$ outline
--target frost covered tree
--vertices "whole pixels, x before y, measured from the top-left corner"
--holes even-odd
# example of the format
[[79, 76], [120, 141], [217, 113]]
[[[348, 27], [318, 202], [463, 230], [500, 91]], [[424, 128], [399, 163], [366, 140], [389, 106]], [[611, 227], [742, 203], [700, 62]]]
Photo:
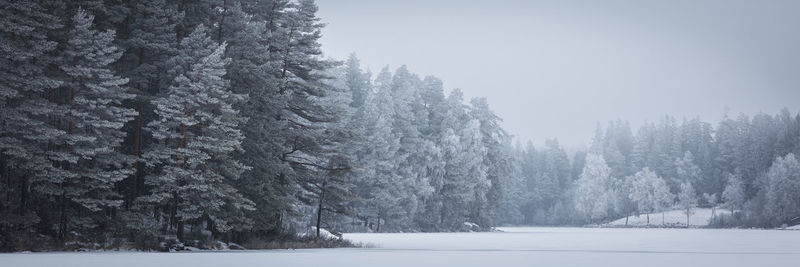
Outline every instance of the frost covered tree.
[[390, 88], [391, 74], [386, 67], [378, 76], [375, 82], [376, 93], [368, 95], [365, 106], [364, 146], [360, 149], [357, 161], [363, 171], [363, 179], [357, 181], [359, 186], [355, 193], [360, 197], [359, 215], [367, 226], [381, 232], [381, 224], [386, 221], [393, 220], [400, 216], [404, 213], [397, 206], [392, 204], [399, 200], [401, 192], [396, 184], [400, 180], [394, 168], [398, 159], [397, 154], [400, 146], [399, 139], [392, 131], [392, 127], [394, 119], [394, 112]]
[[445, 101], [448, 106], [448, 112], [442, 124], [443, 133], [441, 143], [443, 156], [445, 160], [444, 171], [441, 189], [442, 204], [441, 225], [449, 229], [459, 229], [463, 223], [476, 219], [476, 205], [483, 205], [486, 200], [486, 193], [492, 184], [486, 177], [486, 169], [482, 163], [486, 153], [486, 149], [483, 144], [480, 129], [480, 122], [470, 117], [465, 106], [462, 102], [463, 96], [459, 90], [454, 90]]
[[742, 210], [746, 201], [744, 181], [737, 175], [729, 174], [727, 181], [722, 197], [724, 203], [724, 207], [730, 209], [732, 213], [736, 214], [735, 213]]
[[396, 136], [400, 136], [400, 145], [398, 151], [399, 160], [396, 166], [397, 173], [403, 181], [398, 182], [403, 188], [404, 193], [398, 205], [403, 208], [405, 213], [411, 215], [395, 221], [399, 226], [406, 227], [413, 225], [414, 215], [418, 214], [421, 206], [419, 199], [433, 192], [426, 175], [427, 157], [434, 152], [423, 137], [420, 130], [427, 122], [427, 110], [423, 108], [419, 91], [421, 82], [417, 76], [409, 72], [405, 65], [397, 69], [392, 77], [390, 88], [392, 98], [394, 119], [392, 129]]
[[441, 192], [443, 188], [446, 160], [445, 162], [443, 147], [441, 141], [445, 129], [441, 126], [445, 121], [445, 117], [448, 112], [449, 103], [445, 101], [444, 90], [442, 81], [434, 77], [426, 77], [419, 86], [422, 86], [419, 92], [420, 98], [421, 106], [425, 108], [427, 117], [424, 121], [427, 122], [418, 124], [418, 128], [421, 135], [424, 155], [421, 157], [426, 161], [420, 171], [426, 178], [429, 188], [433, 192], [421, 196], [420, 200], [421, 204], [421, 209], [415, 218], [415, 222], [423, 231], [440, 231], [445, 228], [441, 225], [442, 220], [441, 218], [443, 205]]
[[509, 159], [505, 163], [508, 170], [500, 180], [501, 198], [498, 205], [498, 225], [508, 224], [509, 225], [519, 225], [523, 222], [524, 216], [521, 207], [525, 198], [525, 182], [522, 175], [520, 166], [519, 153], [511, 144], [511, 139], [504, 144], [505, 154]]
[[151, 166], [160, 170], [147, 177], [147, 184], [153, 187], [150, 195], [143, 197], [142, 201], [159, 205], [164, 214], [170, 217], [161, 219], [174, 228], [179, 239], [183, 240], [184, 224], [197, 224], [204, 220], [210, 229], [221, 232], [231, 230], [237, 223], [248, 224], [237, 221], [243, 212], [252, 208], [252, 202], [242, 197], [232, 184], [248, 167], [232, 158], [232, 153], [240, 149], [243, 136], [239, 128], [246, 120], [232, 105], [244, 100], [244, 96], [230, 92], [229, 81], [223, 77], [226, 72], [225, 67], [229, 60], [223, 57], [226, 45], [218, 45], [208, 37], [205, 27], [201, 25], [182, 41], [178, 54], [171, 60], [178, 63], [174, 71], [176, 75], [168, 94], [152, 101], [158, 119], [147, 125], [157, 143], [145, 156]]
[[352, 199], [354, 195], [350, 191], [351, 183], [347, 174], [350, 162], [346, 157], [335, 157], [330, 159], [322, 173], [319, 174], [319, 179], [314, 182], [309, 190], [313, 199], [316, 203], [316, 211], [315, 236], [318, 241], [320, 238], [320, 231], [323, 226], [329, 227], [329, 225], [323, 225], [325, 219], [323, 216], [327, 214], [348, 214], [352, 212], [349, 208], [349, 203]]
[[633, 188], [633, 180], [631, 176], [629, 176], [624, 179], [616, 179], [614, 187], [614, 210], [617, 215], [625, 215], [625, 225], [628, 226], [628, 220], [630, 216], [637, 212], [638, 207], [636, 201], [635, 203], [631, 197], [631, 195]]
[[[347, 117], [341, 111], [342, 107], [328, 104], [335, 95], [334, 89], [325, 82], [329, 79], [325, 71], [337, 64], [332, 61], [323, 59], [319, 41], [323, 25], [316, 15], [317, 7], [313, 0], [304, 0], [287, 3], [282, 23], [278, 24], [276, 31], [285, 34], [277, 34], [278, 38], [270, 41], [270, 53], [275, 56], [270, 60], [277, 69], [275, 87], [279, 98], [285, 98], [279, 117], [281, 122], [277, 129], [277, 135], [272, 137], [281, 142], [280, 160], [290, 168], [290, 172], [280, 174], [278, 179], [299, 185], [302, 191], [295, 195], [300, 197], [303, 191], [309, 191], [317, 178], [315, 174], [331, 167], [327, 165], [332, 155], [331, 148], [337, 145], [334, 137], [340, 136], [340, 129], [329, 128]], [[297, 211], [290, 205], [287, 210], [281, 210], [277, 216], [282, 218]], [[296, 198], [295, 201], [309, 205], [308, 199]], [[273, 27], [269, 21], [267, 25], [268, 30]], [[275, 1], [276, 6], [282, 1]]]
[[90, 229], [108, 218], [98, 220], [90, 217], [107, 208], [118, 207], [123, 203], [114, 189], [115, 184], [133, 174], [131, 158], [119, 152], [119, 148], [126, 134], [120, 129], [137, 114], [134, 110], [123, 106], [123, 101], [134, 97], [125, 86], [128, 80], [117, 76], [110, 68], [110, 64], [119, 59], [122, 53], [113, 43], [116, 32], [111, 30], [99, 32], [93, 28], [94, 17], [79, 8], [73, 18], [68, 41], [63, 53], [63, 63], [60, 68], [69, 77], [62, 87], [68, 94], [66, 105], [64, 134], [54, 140], [54, 144], [63, 144], [57, 153], [61, 155], [59, 161], [53, 165], [59, 166], [61, 177], [55, 184], [59, 190], [49, 192], [60, 199], [59, 231], [62, 238], [67, 231]]
[[672, 203], [672, 194], [670, 193], [665, 181], [648, 168], [645, 168], [628, 178], [630, 179], [631, 187], [629, 195], [630, 199], [636, 204], [638, 211], [646, 213], [647, 219], [648, 226], [650, 222], [649, 214], [658, 211], [662, 211]]
[[357, 157], [353, 156], [361, 142], [357, 138], [362, 136], [360, 130], [361, 121], [354, 121], [355, 109], [349, 105], [353, 99], [351, 89], [334, 82], [326, 83], [327, 91], [325, 98], [319, 100], [334, 119], [329, 122], [324, 123], [325, 139], [319, 154], [315, 157], [317, 161], [315, 168], [317, 175], [312, 176], [312, 180], [303, 180], [309, 184], [305, 186], [305, 192], [309, 193], [316, 208], [316, 237], [320, 238], [320, 230], [324, 223], [326, 228], [338, 231], [332, 223], [340, 216], [350, 216], [354, 214], [351, 203], [354, 199], [354, 195], [351, 191], [355, 183], [352, 168], [353, 163]]
[[682, 157], [675, 160], [675, 165], [678, 183], [690, 183], [694, 185], [700, 182], [702, 175], [700, 168], [694, 163], [694, 156], [690, 151], [686, 151]]
[[[372, 153], [378, 147], [374, 147], [372, 141], [385, 140], [381, 139], [388, 129], [389, 122], [378, 120], [381, 116], [372, 87], [370, 75], [362, 72], [360, 64], [355, 55], [351, 55], [351, 59], [344, 66], [337, 69], [338, 70], [336, 82], [348, 92], [349, 99], [347, 99], [351, 112], [346, 124], [351, 130], [352, 135], [346, 146], [351, 162], [351, 168], [348, 174], [349, 176], [353, 201], [349, 202], [349, 209], [353, 212], [352, 216], [360, 221], [359, 226], [351, 226], [353, 230], [362, 230], [369, 227], [369, 221], [378, 217], [375, 208], [366, 204], [374, 189], [371, 179], [378, 160], [385, 159], [385, 154], [378, 157]], [[363, 97], [360, 103], [356, 104], [356, 98]], [[356, 96], [362, 92], [364, 96]]]
[[268, 28], [264, 16], [276, 20], [283, 19], [286, 14], [249, 14], [245, 12], [245, 3], [238, 2], [227, 5], [226, 13], [221, 26], [214, 36], [215, 42], [228, 44], [224, 55], [231, 60], [226, 69], [226, 78], [230, 80], [230, 87], [233, 92], [239, 94], [246, 94], [250, 97], [234, 106], [249, 120], [240, 127], [244, 136], [243, 143], [244, 150], [235, 154], [235, 158], [251, 168], [245, 171], [236, 182], [237, 189], [255, 204], [256, 210], [246, 212], [253, 220], [252, 230], [239, 235], [253, 233], [260, 236], [281, 233], [290, 214], [294, 214], [299, 192], [292, 175], [292, 168], [281, 158], [286, 149], [286, 136], [283, 130], [287, 127], [284, 113], [287, 97], [278, 93], [279, 74], [278, 61], [275, 54], [269, 50], [272, 43], [268, 37], [278, 35], [275, 28]]
[[[524, 206], [527, 222], [535, 224], [549, 224], [554, 222], [552, 213], [555, 212], [556, 206], [561, 202], [563, 207], [563, 201], [568, 197], [564, 194], [571, 189], [575, 177], [571, 174], [573, 166], [570, 166], [570, 162], [566, 153], [556, 139], [546, 140], [543, 148], [537, 149], [530, 143], [526, 150], [522, 155], [521, 167], [524, 168], [522, 172], [525, 177], [528, 194]], [[578, 169], [582, 171], [584, 167], [581, 165]], [[580, 172], [576, 173], [579, 177]]]
[[350, 105], [355, 108], [361, 107], [365, 105], [370, 89], [371, 91], [370, 85], [369, 74], [362, 71], [360, 66], [360, 62], [355, 54], [351, 54], [348, 59], [345, 65], [346, 67], [344, 81], [346, 85], [351, 92], [352, 98]]
[[0, 55], [0, 165], [3, 178], [0, 182], [3, 194], [2, 203], [3, 214], [0, 219], [0, 234], [4, 241], [3, 249], [8, 249], [27, 236], [33, 235], [37, 232], [32, 226], [47, 219], [50, 210], [35, 209], [41, 193], [49, 199], [58, 180], [50, 174], [56, 171], [50, 160], [58, 160], [48, 156], [49, 151], [48, 142], [64, 134], [63, 130], [52, 124], [49, 115], [63, 114], [64, 108], [59, 108], [47, 99], [54, 97], [60, 82], [46, 71], [56, 60], [53, 53], [57, 46], [57, 42], [49, 38], [49, 33], [61, 28], [61, 22], [41, 5], [40, 1], [1, 1], [0, 6]]
[[585, 166], [575, 185], [575, 209], [582, 214], [591, 222], [595, 222], [596, 220], [605, 218], [609, 215], [609, 211], [613, 211], [613, 200], [611, 184], [613, 179], [610, 175], [610, 169], [606, 164], [602, 156], [594, 154], [589, 154], [586, 158]]
[[501, 120], [489, 107], [489, 105], [485, 98], [475, 98], [470, 101], [471, 107], [470, 115], [480, 123], [480, 131], [483, 145], [486, 150], [486, 154], [482, 163], [486, 169], [487, 178], [491, 184], [486, 196], [486, 203], [476, 221], [480, 225], [494, 225], [497, 220], [501, 202], [507, 197], [513, 198], [513, 195], [506, 196], [504, 193], [513, 191], [507, 186], [512, 186], [516, 175], [514, 168], [512, 156], [507, 149], [507, 145], [511, 138], [499, 124]]
[[680, 185], [680, 191], [678, 195], [678, 203], [679, 207], [683, 210], [686, 216], [687, 229], [690, 225], [690, 216], [694, 213], [693, 209], [697, 206], [697, 198], [696, 193], [691, 183], [685, 182]]
[[701, 174], [696, 181], [695, 185], [699, 192], [714, 193], [721, 194], [721, 189], [717, 173], [714, 167], [715, 145], [712, 135], [712, 125], [697, 118], [689, 120], [684, 119], [680, 129], [681, 140], [680, 149], [684, 151], [692, 154], [694, 164], [698, 167]]
[[631, 174], [634, 170], [630, 168], [629, 164], [634, 144], [634, 139], [629, 124], [620, 120], [609, 122], [608, 126], [604, 129], [598, 124], [595, 133], [590, 150], [603, 155], [612, 171], [612, 176], [617, 177], [624, 177]]
[[790, 153], [783, 157], [776, 158], [765, 177], [767, 184], [764, 190], [766, 191], [766, 199], [765, 212], [770, 218], [770, 222], [775, 226], [796, 218], [800, 215], [800, 164], [794, 154]]
[[[146, 192], [144, 180], [145, 171], [142, 157], [144, 149], [152, 143], [152, 138], [144, 131], [144, 127], [155, 118], [154, 109], [150, 104], [152, 97], [165, 92], [172, 78], [168, 71], [167, 61], [175, 55], [178, 44], [177, 26], [183, 18], [183, 13], [177, 11], [175, 7], [167, 4], [166, 0], [155, 0], [151, 1], [131, 1], [117, 8], [127, 10], [127, 16], [120, 25], [119, 38], [125, 53], [117, 64], [121, 74], [129, 80], [128, 86], [134, 89], [136, 96], [126, 106], [134, 108], [138, 113], [133, 122], [125, 128], [127, 133], [127, 148], [122, 150], [138, 158], [134, 164], [135, 172], [126, 182], [121, 191], [126, 196], [126, 209], [137, 208], [134, 204], [135, 199]], [[135, 217], [139, 215], [130, 214]]]

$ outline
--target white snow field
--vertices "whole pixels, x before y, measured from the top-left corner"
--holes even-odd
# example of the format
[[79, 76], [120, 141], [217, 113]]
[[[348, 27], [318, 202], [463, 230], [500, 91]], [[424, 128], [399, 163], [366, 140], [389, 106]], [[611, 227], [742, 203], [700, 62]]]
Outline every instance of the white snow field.
[[6, 267], [43, 266], [92, 267], [167, 266], [171, 267], [184, 266], [198, 267], [203, 266], [241, 267], [246, 266], [315, 266], [332, 267], [377, 266], [459, 266], [611, 266], [615, 267], [640, 266], [753, 266], [796, 266], [800, 259], [800, 231], [758, 230], [592, 228], [501, 228], [504, 232], [480, 233], [409, 233], [387, 234], [344, 234], [347, 239], [374, 244], [376, 248], [361, 248], [249, 251], [160, 253], [123, 252], [55, 253], [24, 253], [0, 254], [0, 266]]
[[[690, 227], [698, 227], [707, 226], [712, 216], [712, 210], [708, 208], [698, 208], [693, 210], [694, 213], [689, 218]], [[671, 210], [663, 213], [663, 223], [672, 227], [686, 227], [686, 215], [683, 210]], [[647, 218], [645, 213], [638, 216], [630, 216], [628, 219], [628, 226], [647, 226]], [[649, 225], [655, 227], [662, 226], [662, 213], [650, 213], [650, 221]], [[625, 226], [625, 219], [624, 217], [608, 223], [608, 225], [615, 226]], [[726, 209], [716, 209], [715, 213], [718, 217], [722, 214], [730, 214], [730, 211]]]

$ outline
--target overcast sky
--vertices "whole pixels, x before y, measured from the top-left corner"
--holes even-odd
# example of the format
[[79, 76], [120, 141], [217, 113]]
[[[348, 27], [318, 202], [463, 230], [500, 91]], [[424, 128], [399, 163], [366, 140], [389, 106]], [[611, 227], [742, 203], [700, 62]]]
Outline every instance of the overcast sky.
[[633, 1], [434, 1], [318, 0], [319, 14], [326, 26], [322, 43], [327, 56], [343, 59], [354, 51], [366, 67], [377, 73], [385, 64], [394, 69], [405, 63], [413, 73], [440, 77], [448, 89], [460, 87], [468, 97], [485, 96], [496, 113], [504, 119], [504, 127], [522, 141], [532, 140], [536, 145], [555, 136], [568, 147], [588, 144], [597, 123], [622, 118], [636, 127], [645, 121], [656, 121], [665, 114], [681, 117], [699, 117], [716, 124], [728, 106], [731, 115], [743, 112], [751, 115], [761, 111], [772, 114], [785, 107], [796, 113], [800, 105], [800, 1], [735, 1], [729, 0]]

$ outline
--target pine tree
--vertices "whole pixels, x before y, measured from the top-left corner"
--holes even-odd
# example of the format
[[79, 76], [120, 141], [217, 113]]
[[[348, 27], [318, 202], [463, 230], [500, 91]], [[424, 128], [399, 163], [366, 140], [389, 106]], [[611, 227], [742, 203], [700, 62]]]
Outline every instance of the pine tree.
[[110, 65], [121, 57], [122, 52], [112, 44], [115, 37], [114, 31], [99, 32], [93, 28], [94, 17], [79, 8], [73, 19], [73, 27], [69, 34], [69, 39], [64, 51], [61, 67], [69, 81], [64, 84], [64, 89], [68, 92], [65, 134], [54, 140], [54, 144], [62, 144], [59, 163], [53, 164], [60, 166], [63, 178], [56, 183], [59, 189], [49, 193], [60, 198], [60, 210], [59, 231], [62, 239], [67, 231], [91, 229], [108, 218], [98, 221], [85, 215], [96, 215], [105, 208], [121, 206], [122, 201], [113, 189], [115, 184], [133, 173], [131, 158], [119, 152], [119, 148], [125, 136], [121, 128], [137, 114], [133, 109], [123, 107], [123, 101], [134, 97], [125, 86], [127, 79], [121, 78], [110, 69]]
[[800, 148], [800, 123], [800, 114], [798, 114], [797, 121], [787, 109], [783, 109], [776, 117], [778, 130], [775, 146], [776, 150], [774, 155], [783, 156], [791, 152], [796, 148]]
[[53, 184], [59, 182], [48, 175], [56, 169], [49, 160], [48, 142], [65, 133], [52, 124], [48, 116], [62, 113], [63, 109], [58, 108], [48, 100], [55, 97], [55, 90], [61, 83], [45, 72], [47, 68], [57, 60], [52, 53], [57, 46], [56, 42], [48, 38], [48, 35], [62, 27], [58, 18], [45, 9], [36, 1], [0, 1], [0, 48], [0, 171], [4, 179], [0, 181], [3, 197], [0, 203], [3, 214], [0, 219], [0, 236], [3, 240], [3, 249], [7, 249], [16, 244], [19, 239], [33, 236], [37, 232], [33, 225], [47, 219], [49, 210], [34, 211], [38, 201], [38, 192], [50, 192]]
[[[362, 142], [356, 138], [363, 136], [360, 131], [361, 121], [355, 121], [355, 109], [350, 105], [353, 101], [352, 90], [329, 78], [325, 83], [328, 88], [325, 98], [320, 99], [320, 102], [335, 119], [330, 122], [324, 123], [325, 135], [325, 143], [319, 157], [319, 164], [316, 168], [318, 173], [306, 188], [308, 193], [312, 195], [313, 201], [316, 206], [316, 238], [320, 239], [320, 230], [324, 222], [330, 230], [339, 231], [333, 224], [343, 216], [351, 216], [355, 213], [350, 208], [356, 196], [350, 191], [353, 189], [355, 173], [352, 166], [356, 159], [354, 155], [357, 146]], [[335, 73], [338, 68], [329, 70], [329, 73]], [[335, 74], [331, 77], [341, 76]]]
[[693, 186], [699, 184], [703, 176], [700, 169], [694, 162], [695, 160], [693, 155], [690, 151], [686, 151], [682, 158], [676, 159], [674, 164], [676, 168], [676, 174], [677, 174], [675, 183], [679, 184], [682, 183], [691, 183]]
[[486, 179], [486, 171], [482, 163], [486, 153], [480, 133], [480, 123], [468, 115], [466, 107], [462, 102], [463, 96], [459, 90], [454, 90], [447, 99], [448, 111], [442, 124], [443, 132], [441, 143], [443, 156], [445, 160], [444, 173], [441, 189], [442, 203], [441, 226], [451, 230], [460, 229], [464, 223], [476, 218], [476, 210], [469, 207], [477, 208], [485, 202], [485, 194], [491, 185], [490, 181]]
[[[347, 129], [348, 137], [341, 144], [341, 148], [344, 154], [348, 155], [349, 169], [347, 174], [350, 197], [348, 203], [347, 210], [353, 213], [351, 217], [360, 220], [363, 225], [358, 226], [352, 225], [347, 229], [353, 231], [362, 231], [367, 228], [369, 217], [376, 217], [374, 210], [365, 206], [366, 200], [370, 198], [369, 194], [372, 190], [369, 172], [370, 174], [375, 158], [366, 157], [365, 153], [373, 148], [366, 138], [373, 137], [372, 133], [367, 130], [375, 122], [373, 117], [378, 115], [369, 113], [377, 110], [372, 102], [375, 96], [371, 88], [371, 82], [368, 74], [361, 71], [358, 61], [352, 54], [350, 61], [344, 66], [332, 70], [332, 76], [337, 78], [333, 81], [333, 86], [344, 90], [338, 94], [344, 99], [337, 103], [346, 108], [348, 115], [337, 125]], [[363, 94], [361, 102], [356, 106], [356, 100], [359, 93]]]
[[525, 185], [521, 171], [520, 162], [520, 153], [511, 144], [511, 140], [507, 140], [503, 145], [504, 152], [503, 153], [508, 159], [503, 163], [506, 169], [504, 175], [500, 177], [500, 184], [501, 196], [498, 206], [498, 218], [495, 225], [520, 225], [523, 221], [522, 205], [525, 198]]
[[[329, 105], [329, 98], [334, 97], [333, 88], [326, 83], [326, 71], [337, 63], [323, 59], [319, 41], [323, 25], [316, 16], [317, 7], [313, 0], [304, 0], [288, 4], [283, 24], [278, 24], [281, 38], [270, 40], [270, 52], [274, 53], [277, 70], [276, 83], [279, 97], [286, 99], [282, 108], [280, 120], [284, 122], [279, 129], [279, 135], [274, 137], [282, 143], [280, 159], [291, 168], [291, 173], [279, 179], [295, 180], [297, 185], [304, 187], [314, 184], [316, 172], [328, 168], [324, 165], [329, 160], [330, 147], [337, 144], [331, 137], [339, 135], [339, 131], [329, 131], [328, 126], [339, 122], [347, 117], [337, 107]], [[300, 198], [299, 201], [309, 205], [309, 199]], [[269, 21], [266, 28], [271, 29], [272, 25]], [[302, 190], [308, 191], [309, 187]]]
[[511, 156], [506, 149], [505, 145], [510, 141], [510, 137], [500, 126], [501, 119], [491, 111], [485, 98], [475, 98], [470, 101], [471, 106], [470, 115], [480, 123], [480, 132], [482, 140], [482, 144], [487, 151], [482, 163], [485, 167], [487, 178], [491, 184], [486, 196], [487, 202], [483, 212], [479, 218], [475, 222], [483, 226], [494, 225], [497, 219], [501, 202], [504, 197], [502, 193], [508, 190], [502, 186], [509, 185], [502, 179], [511, 179], [514, 174]]
[[159, 142], [144, 156], [151, 162], [160, 162], [151, 165], [161, 170], [155, 174], [147, 177], [147, 184], [153, 187], [150, 195], [143, 198], [145, 202], [163, 205], [168, 210], [172, 210], [169, 222], [175, 224], [178, 238], [183, 240], [184, 223], [197, 223], [205, 219], [212, 229], [221, 232], [230, 231], [234, 223], [249, 223], [237, 221], [242, 212], [253, 208], [252, 202], [242, 197], [232, 184], [247, 167], [231, 157], [234, 152], [241, 149], [243, 136], [239, 128], [246, 120], [234, 107], [235, 102], [243, 101], [245, 96], [231, 93], [228, 80], [223, 78], [226, 72], [225, 67], [229, 60], [222, 57], [227, 44], [218, 45], [208, 37], [206, 29], [201, 25], [182, 41], [179, 52], [173, 61], [184, 63], [188, 68], [177, 67], [178, 73], [169, 89], [168, 95], [151, 101], [159, 118], [148, 125], [148, 129]]
[[250, 118], [242, 127], [244, 151], [236, 155], [237, 159], [252, 168], [243, 173], [237, 184], [238, 190], [255, 203], [256, 209], [247, 215], [254, 218], [252, 231], [261, 238], [281, 232], [283, 218], [296, 204], [295, 196], [298, 191], [294, 181], [290, 180], [291, 168], [281, 158], [285, 148], [281, 130], [285, 128], [286, 122], [283, 118], [283, 110], [286, 105], [286, 97], [278, 94], [278, 82], [277, 69], [271, 59], [269, 48], [272, 44], [267, 39], [273, 34], [268, 32], [266, 22], [253, 15], [245, 13], [242, 3], [236, 2], [225, 10], [226, 14], [221, 27], [221, 35], [215, 36], [221, 38], [216, 42], [227, 42], [226, 56], [232, 60], [227, 66], [226, 77], [231, 81], [231, 89], [236, 93], [249, 95], [246, 101], [238, 103], [236, 107], [241, 111], [240, 115]]
[[[360, 210], [360, 216], [364, 218], [366, 225], [371, 228], [374, 224], [374, 230], [381, 232], [381, 224], [387, 221], [392, 221], [404, 215], [398, 206], [392, 204], [398, 202], [403, 193], [402, 188], [397, 184], [400, 180], [395, 168], [399, 160], [398, 153], [400, 145], [399, 137], [392, 132], [392, 127], [394, 119], [394, 112], [390, 88], [391, 80], [391, 73], [385, 67], [377, 77], [375, 82], [376, 92], [367, 100], [365, 116], [365, 139], [364, 146], [361, 150], [358, 163], [364, 171], [362, 176], [366, 177], [360, 181], [361, 188], [357, 191], [362, 203]], [[372, 226], [369, 220], [373, 221]]]
[[695, 185], [699, 192], [708, 192], [722, 194], [718, 190], [723, 189], [717, 184], [722, 184], [719, 178], [720, 174], [718, 174], [714, 166], [715, 148], [714, 140], [712, 136], [712, 128], [710, 124], [702, 121], [698, 118], [688, 120], [684, 120], [680, 130], [683, 144], [682, 145], [683, 150], [690, 152], [694, 158], [694, 162], [702, 175]]
[[346, 69], [344, 80], [347, 87], [351, 91], [352, 99], [350, 106], [356, 108], [362, 107], [365, 103], [368, 92], [370, 89], [368, 74], [363, 73], [360, 67], [359, 59], [357, 58], [355, 54], [351, 54], [348, 59], [345, 65]]
[[[142, 156], [144, 150], [154, 141], [143, 129], [156, 116], [150, 103], [154, 96], [165, 93], [174, 74], [167, 71], [171, 68], [166, 63], [177, 53], [178, 41], [177, 26], [184, 18], [183, 13], [177, 11], [175, 7], [167, 4], [165, 0], [154, 0], [152, 1], [127, 1], [128, 16], [121, 25], [119, 33], [124, 53], [118, 64], [124, 77], [129, 78], [129, 86], [135, 89], [136, 97], [126, 106], [133, 106], [138, 113], [134, 121], [125, 127], [127, 134], [126, 147], [124, 151], [136, 157], [135, 172], [121, 189], [126, 196], [126, 209], [137, 209], [134, 202], [137, 197], [144, 194], [146, 190], [144, 180], [145, 171]], [[126, 216], [140, 217], [141, 214], [127, 214]]]
[[[634, 144], [633, 136], [627, 122], [619, 120], [610, 122], [606, 130], [605, 134], [601, 134], [595, 138], [600, 138], [598, 147], [612, 170], [612, 176], [620, 178], [630, 174], [635, 170], [629, 170], [630, 155], [632, 152]], [[598, 131], [602, 131], [600, 128]]]
[[420, 93], [421, 106], [426, 110], [427, 117], [424, 121], [428, 124], [418, 124], [418, 129], [423, 143], [422, 156], [425, 162], [421, 164], [423, 175], [426, 177], [428, 185], [432, 193], [421, 196], [421, 212], [415, 216], [417, 225], [424, 231], [436, 231], [441, 229], [442, 201], [441, 191], [444, 184], [445, 165], [446, 163], [443, 153], [443, 148], [440, 142], [442, 140], [443, 130], [442, 123], [447, 112], [442, 81], [437, 78], [428, 76], [422, 82]]
[[784, 156], [775, 154], [776, 149], [775, 145], [777, 141], [779, 132], [776, 121], [777, 116], [774, 118], [767, 114], [761, 113], [753, 116], [751, 123], [750, 131], [751, 152], [748, 157], [752, 170], [759, 173], [764, 172], [770, 167], [774, 158], [778, 156]]

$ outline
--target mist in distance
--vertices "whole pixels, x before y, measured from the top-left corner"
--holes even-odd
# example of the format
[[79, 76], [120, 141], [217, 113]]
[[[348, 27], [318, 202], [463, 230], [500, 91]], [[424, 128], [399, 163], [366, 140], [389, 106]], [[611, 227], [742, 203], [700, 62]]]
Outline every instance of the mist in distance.
[[533, 141], [537, 146], [550, 138], [558, 138], [565, 147], [587, 147], [597, 124], [619, 119], [629, 121], [633, 130], [645, 122], [656, 122], [665, 115], [692, 118], [699, 116], [704, 121], [717, 122], [726, 114], [735, 118], [739, 112], [752, 115], [762, 112], [773, 115], [785, 107], [796, 113], [800, 96], [800, 21], [800, 2], [794, 1], [602, 1], [492, 1], [405, 1], [319, 0], [319, 17], [327, 24], [321, 43], [327, 56], [343, 59], [355, 51], [364, 66], [375, 74], [388, 64], [392, 70], [404, 64], [414, 73], [440, 77], [446, 89], [461, 88], [468, 97], [486, 97], [495, 112], [504, 120], [503, 126], [521, 142]]

